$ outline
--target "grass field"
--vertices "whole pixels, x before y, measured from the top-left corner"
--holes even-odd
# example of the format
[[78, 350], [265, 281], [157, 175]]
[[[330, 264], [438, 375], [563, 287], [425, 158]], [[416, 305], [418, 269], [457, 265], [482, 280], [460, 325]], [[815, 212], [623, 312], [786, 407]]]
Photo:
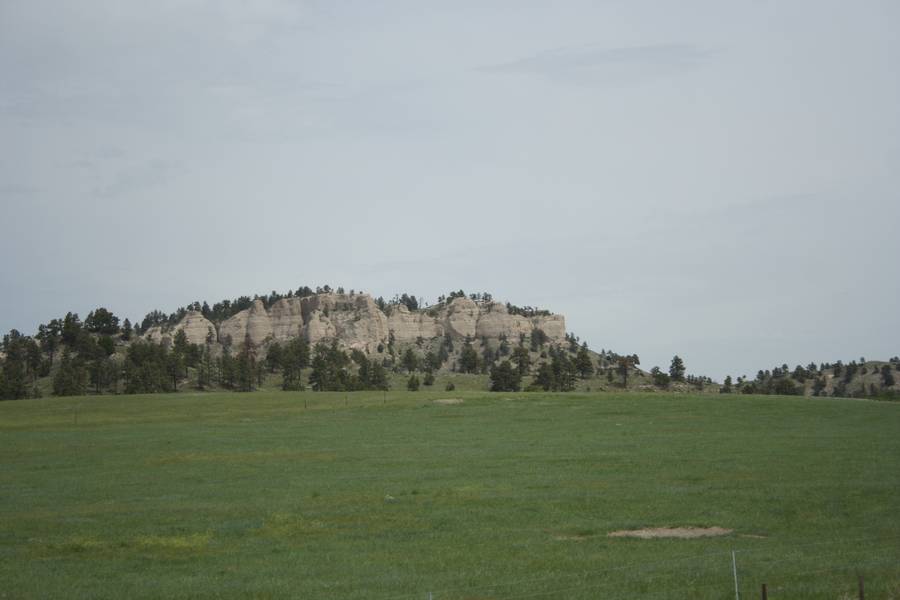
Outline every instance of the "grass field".
[[[335, 394], [281, 393], [83, 397], [0, 403], [0, 598], [199, 598], [203, 597], [424, 599], [430, 591], [435, 599], [592, 598], [734, 598], [731, 550], [736, 552], [742, 598], [759, 598], [759, 583], [769, 584], [769, 598], [854, 598], [857, 574], [865, 575], [868, 598], [900, 598], [900, 404], [830, 399], [652, 394], [498, 394], [460, 391]], [[606, 537], [609, 531], [653, 526], [722, 526], [735, 532], [718, 538], [638, 540]], [[433, 399], [464, 398], [462, 405], [438, 405]]]

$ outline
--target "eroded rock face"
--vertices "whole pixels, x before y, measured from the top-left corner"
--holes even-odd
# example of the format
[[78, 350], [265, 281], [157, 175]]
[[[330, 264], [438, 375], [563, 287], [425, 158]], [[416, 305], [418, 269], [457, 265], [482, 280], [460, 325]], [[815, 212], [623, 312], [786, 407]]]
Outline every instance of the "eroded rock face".
[[446, 319], [447, 329], [451, 334], [460, 337], [474, 337], [476, 333], [477, 325], [480, 314], [480, 310], [477, 304], [473, 300], [463, 297], [453, 299], [449, 306]]
[[565, 338], [566, 333], [565, 322], [565, 318], [561, 315], [551, 315], [534, 317], [532, 319], [535, 328], [543, 330], [550, 340], [554, 342], [562, 342]]
[[336, 329], [328, 317], [322, 311], [316, 310], [309, 314], [309, 319], [303, 330], [303, 335], [312, 346], [320, 341], [336, 337]]
[[[493, 341], [503, 336], [516, 341], [521, 334], [530, 335], [536, 327], [542, 329], [553, 342], [562, 342], [565, 337], [565, 319], [560, 315], [530, 317], [509, 314], [504, 303], [482, 304], [467, 298], [456, 298], [448, 305], [412, 312], [403, 305], [390, 306], [388, 315], [381, 311], [370, 296], [365, 294], [352, 295], [329, 293], [300, 298], [286, 298], [277, 301], [267, 310], [261, 300], [256, 300], [249, 309], [239, 312], [219, 325], [218, 342], [238, 346], [247, 338], [257, 347], [275, 341], [286, 341], [302, 335], [312, 346], [320, 341], [336, 339], [344, 346], [372, 353], [381, 344], [386, 344], [392, 332], [397, 343], [412, 343], [421, 338], [428, 340], [448, 334], [458, 338], [487, 338]], [[171, 330], [164, 333], [155, 327], [148, 331], [146, 338], [157, 339], [174, 334], [184, 328], [190, 343], [205, 343], [207, 334], [212, 324], [199, 313], [191, 312]]]
[[273, 332], [271, 319], [261, 300], [257, 299], [253, 303], [250, 308], [238, 313], [222, 323], [219, 329], [219, 341], [224, 344], [230, 343], [234, 346], [241, 345], [247, 337], [253, 345], [260, 345], [272, 338]]
[[386, 318], [388, 330], [393, 333], [396, 341], [400, 343], [413, 343], [419, 338], [430, 339], [444, 335], [444, 329], [438, 321], [424, 312], [410, 312], [405, 305], [398, 305], [392, 307], [390, 316]]
[[352, 309], [341, 309], [339, 305], [331, 312], [329, 318], [335, 329], [335, 336], [347, 346], [369, 353], [374, 352], [378, 344], [387, 340], [389, 333], [388, 317], [380, 310], [369, 295], [358, 295], [353, 297]]
[[304, 323], [302, 309], [301, 298], [292, 298], [279, 299], [270, 309], [269, 313], [271, 321], [272, 334], [275, 340], [284, 341], [302, 335]]
[[206, 319], [200, 312], [194, 311], [189, 311], [181, 321], [170, 329], [163, 331], [160, 326], [151, 327], [143, 336], [147, 340], [155, 342], [166, 341], [170, 343], [174, 340], [175, 335], [182, 330], [185, 332], [187, 342], [191, 344], [206, 344], [209, 333], [212, 332], [212, 341], [216, 342], [216, 330], [212, 322]]
[[476, 334], [478, 338], [497, 339], [505, 335], [509, 341], [517, 341], [522, 333], [529, 337], [534, 329], [534, 323], [529, 319], [523, 316], [509, 314], [505, 305], [500, 303], [494, 303], [484, 308], [485, 312], [481, 313], [476, 325]]

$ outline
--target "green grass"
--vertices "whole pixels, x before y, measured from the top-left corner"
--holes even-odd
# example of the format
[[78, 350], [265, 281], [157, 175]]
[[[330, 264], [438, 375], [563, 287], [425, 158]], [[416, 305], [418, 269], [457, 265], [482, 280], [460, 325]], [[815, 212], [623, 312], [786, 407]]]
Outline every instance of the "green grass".
[[[857, 573], [865, 575], [870, 598], [900, 598], [900, 404], [828, 399], [652, 394], [494, 394], [459, 391], [323, 394], [278, 392], [89, 397], [0, 402], [0, 598], [423, 598], [432, 590], [435, 599], [592, 598], [732, 598], [731, 550], [736, 550], [743, 598], [758, 597], [759, 583], [768, 582], [771, 598], [842, 598], [855, 590]], [[645, 526], [715, 526], [735, 529], [731, 536], [689, 540], [642, 540], [607, 538], [608, 531]], [[432, 399], [465, 398], [462, 405], [434, 405]]]

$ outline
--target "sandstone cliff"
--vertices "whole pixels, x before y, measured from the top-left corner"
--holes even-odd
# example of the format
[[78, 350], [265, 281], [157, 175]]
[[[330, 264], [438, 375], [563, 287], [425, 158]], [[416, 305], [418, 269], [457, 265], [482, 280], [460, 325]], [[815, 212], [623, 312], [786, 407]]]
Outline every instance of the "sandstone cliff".
[[176, 325], [164, 331], [161, 326], [154, 326], [147, 330], [143, 337], [153, 342], [166, 341], [171, 343], [178, 331], [184, 330], [188, 343], [193, 344], [205, 344], [211, 331], [213, 340], [217, 339], [216, 329], [213, 323], [206, 319], [200, 312], [194, 311], [189, 311]]
[[325, 340], [337, 339], [344, 346], [372, 353], [380, 345], [386, 345], [392, 335], [396, 343], [412, 343], [421, 338], [428, 340], [448, 334], [456, 338], [464, 338], [496, 340], [505, 335], [510, 341], [518, 340], [521, 334], [528, 336], [536, 329], [542, 329], [551, 342], [563, 342], [566, 334], [564, 317], [560, 315], [528, 317], [510, 314], [503, 303], [478, 303], [468, 298], [457, 298], [448, 304], [410, 312], [405, 305], [390, 305], [383, 312], [369, 295], [326, 293], [301, 298], [297, 297], [280, 299], [267, 309], [261, 300], [255, 300], [251, 307], [236, 314], [215, 327], [198, 312], [189, 312], [180, 323], [165, 331], [158, 327], [151, 328], [144, 337], [152, 340], [171, 339], [180, 330], [184, 330], [190, 343], [205, 344], [209, 329], [213, 328], [220, 344], [237, 346], [248, 338], [256, 346], [301, 336], [312, 344]]

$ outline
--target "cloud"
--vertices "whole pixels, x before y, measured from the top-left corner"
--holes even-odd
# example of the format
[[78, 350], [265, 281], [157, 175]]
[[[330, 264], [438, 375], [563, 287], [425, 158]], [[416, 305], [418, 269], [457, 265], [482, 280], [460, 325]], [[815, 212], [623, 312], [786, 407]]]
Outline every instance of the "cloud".
[[484, 66], [477, 69], [483, 72], [514, 74], [530, 74], [570, 83], [593, 84], [626, 85], [693, 68], [708, 60], [713, 53], [693, 45], [672, 43], [613, 48], [594, 45], [567, 47], [547, 51], [508, 62]]

